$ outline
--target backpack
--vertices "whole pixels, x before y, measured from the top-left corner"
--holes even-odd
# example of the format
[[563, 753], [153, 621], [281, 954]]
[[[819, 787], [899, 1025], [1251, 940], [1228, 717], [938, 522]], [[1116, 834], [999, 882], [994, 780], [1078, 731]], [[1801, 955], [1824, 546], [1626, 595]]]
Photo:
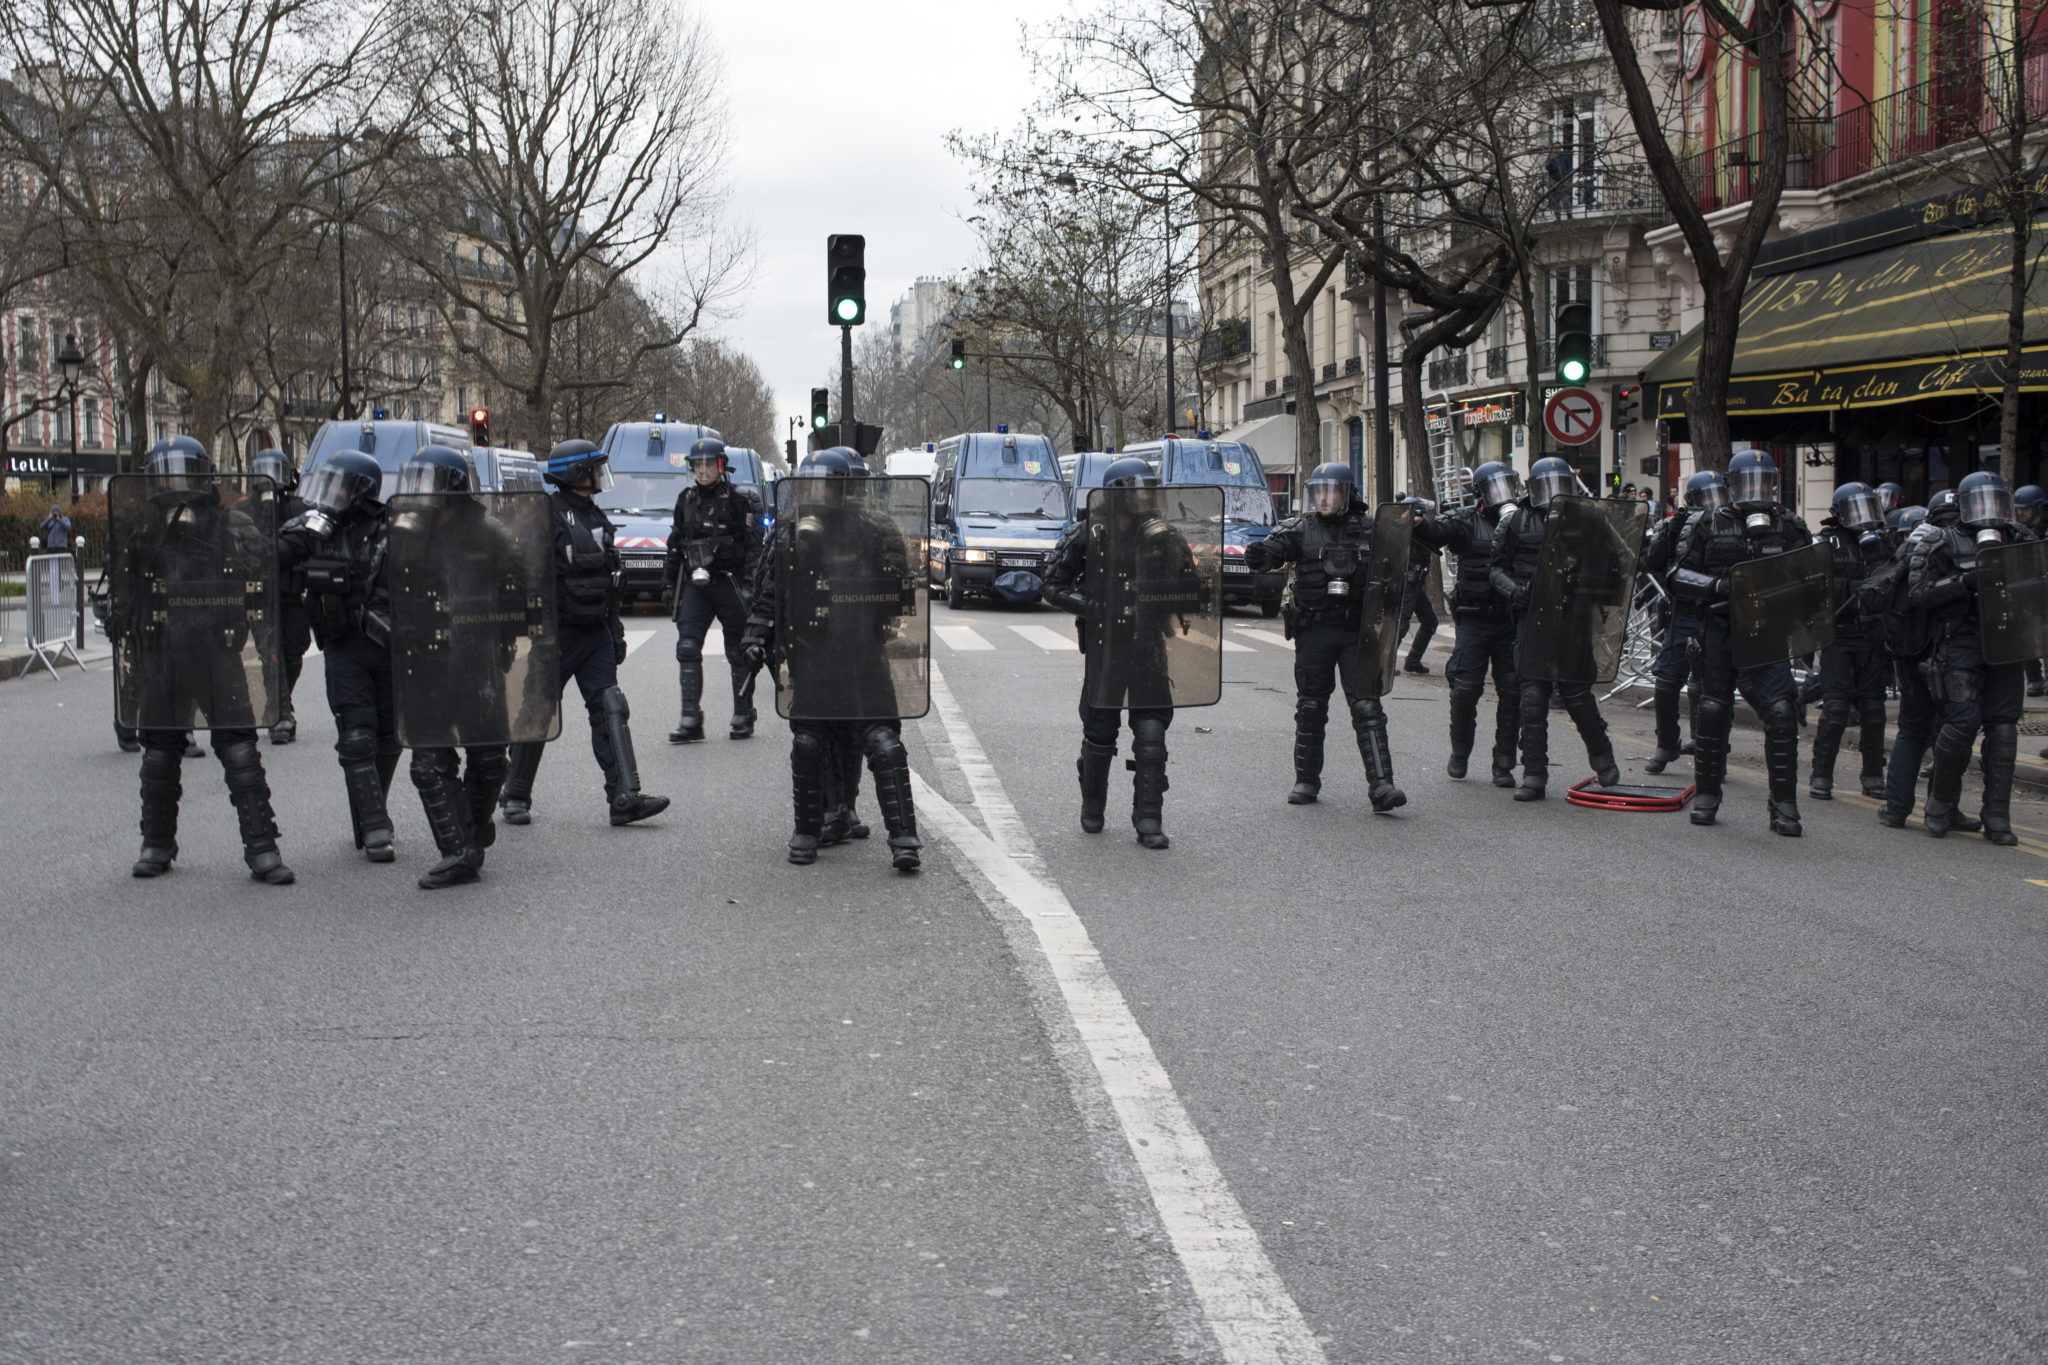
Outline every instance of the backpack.
[[1925, 652], [1931, 643], [1929, 623], [1924, 613], [1913, 611], [1908, 605], [1911, 552], [1911, 544], [1904, 544], [1888, 561], [1869, 571], [1856, 587], [1854, 597], [1856, 613], [1861, 620], [1876, 626], [1880, 638], [1891, 653], [1900, 657], [1915, 657]]

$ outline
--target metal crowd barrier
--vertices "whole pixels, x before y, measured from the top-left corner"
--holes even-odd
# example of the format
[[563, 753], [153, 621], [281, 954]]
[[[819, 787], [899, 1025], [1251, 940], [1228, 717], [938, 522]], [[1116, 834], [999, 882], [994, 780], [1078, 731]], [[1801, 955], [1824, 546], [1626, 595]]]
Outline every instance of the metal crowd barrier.
[[66, 552], [30, 556], [26, 562], [26, 641], [32, 657], [23, 671], [24, 676], [40, 663], [56, 675], [58, 660], [66, 654], [83, 670], [84, 662], [73, 645], [80, 628], [79, 608], [81, 588], [76, 560]]

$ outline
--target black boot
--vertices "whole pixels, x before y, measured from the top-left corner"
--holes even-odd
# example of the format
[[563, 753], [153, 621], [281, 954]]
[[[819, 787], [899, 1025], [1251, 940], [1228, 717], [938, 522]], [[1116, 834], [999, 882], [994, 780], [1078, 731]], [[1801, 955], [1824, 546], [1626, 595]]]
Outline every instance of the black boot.
[[417, 880], [422, 889], [435, 890], [479, 881], [483, 854], [472, 842], [472, 823], [465, 792], [458, 778], [456, 752], [451, 749], [415, 750], [411, 768], [412, 780], [418, 792], [440, 860]]
[[1590, 765], [1599, 786], [1610, 787], [1620, 784], [1621, 774], [1614, 756], [1606, 725], [1589, 686], [1575, 685], [1570, 692], [1564, 694], [1565, 708], [1586, 747]]
[[791, 763], [793, 815], [793, 832], [789, 841], [788, 859], [792, 864], [807, 865], [816, 861], [824, 818], [828, 763], [832, 761], [831, 745], [823, 734], [810, 730], [797, 730], [792, 734]]
[[182, 758], [181, 749], [149, 747], [143, 751], [140, 776], [141, 820], [141, 850], [132, 868], [132, 875], [138, 878], [153, 878], [169, 871], [178, 853], [176, 837], [181, 790], [180, 773]]
[[612, 826], [624, 826], [658, 814], [670, 805], [669, 798], [642, 794], [629, 723], [630, 712], [624, 692], [615, 685], [601, 693], [601, 703], [607, 735], [614, 755], [614, 767], [607, 775], [608, 816]]
[[1847, 698], [1833, 698], [1823, 701], [1813, 740], [1809, 794], [1817, 800], [1832, 800], [1832, 778], [1840, 747], [1850, 716], [1850, 707]]
[[286, 885], [295, 882], [295, 874], [283, 862], [278, 846], [278, 831], [271, 802], [271, 795], [254, 738], [238, 738], [225, 744], [215, 743], [232, 804], [236, 810], [244, 854], [252, 879], [272, 885]]
[[1654, 685], [1653, 702], [1655, 719], [1656, 751], [1644, 762], [1644, 772], [1659, 774], [1682, 754], [1679, 728], [1679, 707], [1682, 684], [1676, 679], [1656, 678]]
[[868, 764], [875, 783], [877, 805], [881, 812], [895, 869], [905, 873], [918, 871], [921, 863], [921, 842], [917, 833], [913, 795], [907, 752], [897, 731], [884, 727], [878, 727], [869, 733], [866, 745]]
[[2015, 774], [2017, 750], [2017, 725], [2009, 722], [1986, 725], [1984, 732], [1981, 762], [1984, 786], [1981, 820], [1983, 838], [1996, 845], [2007, 847], [2016, 846], [2018, 842], [2010, 823], [2010, 797]]
[[1446, 774], [1453, 779], [1462, 781], [1467, 775], [1470, 755], [1476, 741], [1477, 711], [1484, 687], [1452, 686], [1449, 697], [1449, 732], [1450, 754], [1446, 764]]
[[679, 725], [668, 735], [669, 743], [676, 744], [699, 741], [704, 738], [701, 698], [703, 682], [703, 663], [699, 660], [679, 660], [680, 712]]
[[203, 759], [207, 756], [205, 750], [197, 741], [195, 732], [187, 731], [184, 740], [183, 758], [194, 760]]
[[1861, 705], [1859, 745], [1861, 762], [1860, 789], [1865, 797], [1882, 800], [1886, 798], [1886, 728], [1887, 720], [1884, 700], [1881, 696], [1865, 700]]
[[1517, 756], [1519, 732], [1519, 684], [1511, 678], [1496, 681], [1496, 730], [1491, 759], [1492, 784], [1497, 788], [1510, 789], [1516, 785], [1514, 770]]
[[1521, 743], [1523, 770], [1521, 782], [1515, 789], [1513, 799], [1520, 803], [1544, 800], [1547, 783], [1548, 712], [1550, 701], [1545, 684], [1525, 683], [1521, 687]]
[[118, 748], [125, 753], [132, 753], [140, 751], [142, 747], [138, 730], [122, 725], [117, 722], [114, 727]]
[[280, 709], [279, 720], [268, 730], [268, 740], [274, 746], [288, 745], [296, 741], [296, 720], [294, 712], [287, 697]]
[[531, 798], [537, 771], [545, 746], [540, 741], [511, 744], [508, 755], [508, 768], [503, 782], [500, 803], [504, 821], [509, 824], [523, 826], [531, 823]]
[[1295, 715], [1294, 767], [1296, 780], [1286, 798], [1287, 803], [1297, 805], [1312, 804], [1318, 799], [1323, 761], [1328, 702], [1326, 698], [1298, 697]]
[[728, 738], [732, 740], [744, 740], [752, 737], [758, 717], [754, 702], [757, 672], [742, 661], [730, 663], [733, 688], [733, 714], [729, 724]]
[[1802, 829], [1797, 803], [1798, 752], [1799, 742], [1796, 707], [1788, 698], [1767, 705], [1764, 713], [1765, 735], [1764, 748], [1769, 791], [1769, 823], [1773, 832], [1785, 837], [1801, 837]]
[[1169, 786], [1166, 770], [1168, 755], [1165, 739], [1166, 722], [1150, 717], [1131, 720], [1133, 758], [1125, 764], [1133, 773], [1132, 821], [1138, 844], [1150, 849], [1166, 849], [1170, 842], [1163, 830], [1163, 798]]
[[356, 726], [343, 731], [335, 746], [343, 773], [350, 810], [355, 845], [370, 861], [382, 863], [394, 862], [393, 829], [386, 805], [386, 785], [382, 776], [382, 761], [376, 733], [368, 727]]
[[1116, 750], [1114, 745], [1102, 746], [1083, 739], [1077, 765], [1081, 794], [1081, 828], [1088, 833], [1101, 833], [1105, 823], [1108, 781]]
[[1701, 827], [1715, 824], [1722, 799], [1728, 751], [1727, 728], [1732, 726], [1732, 702], [1710, 697], [1703, 700], [1696, 715], [1696, 728], [1694, 732], [1694, 778], [1696, 790], [1690, 814], [1690, 822]]
[[1958, 825], [1957, 812], [1961, 784], [1971, 756], [1972, 736], [1949, 724], [1944, 724], [1938, 733], [1932, 749], [1931, 773], [1923, 820], [1926, 832], [1930, 837], [1941, 838]]
[[1394, 770], [1383, 705], [1378, 699], [1361, 699], [1353, 705], [1353, 720], [1355, 735], [1369, 780], [1368, 792], [1370, 805], [1376, 813], [1388, 813], [1406, 803], [1405, 793], [1394, 783]]

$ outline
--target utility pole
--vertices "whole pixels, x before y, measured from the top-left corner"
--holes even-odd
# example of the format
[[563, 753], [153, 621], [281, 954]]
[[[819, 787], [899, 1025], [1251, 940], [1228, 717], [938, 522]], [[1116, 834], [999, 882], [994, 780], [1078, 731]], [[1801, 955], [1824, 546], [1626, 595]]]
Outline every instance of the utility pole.
[[1174, 344], [1175, 340], [1174, 296], [1172, 273], [1173, 238], [1170, 214], [1170, 198], [1162, 200], [1165, 246], [1164, 269], [1165, 297], [1165, 375], [1167, 394], [1165, 430], [1173, 431], [1179, 428], [1179, 408], [1175, 374]]
[[337, 123], [335, 134], [335, 153], [337, 161], [337, 174], [335, 183], [336, 233], [338, 261], [338, 289], [341, 405], [340, 411], [342, 420], [352, 420], [355, 416], [350, 380], [349, 319], [345, 245], [346, 237], [345, 216], [341, 174], [342, 134]]

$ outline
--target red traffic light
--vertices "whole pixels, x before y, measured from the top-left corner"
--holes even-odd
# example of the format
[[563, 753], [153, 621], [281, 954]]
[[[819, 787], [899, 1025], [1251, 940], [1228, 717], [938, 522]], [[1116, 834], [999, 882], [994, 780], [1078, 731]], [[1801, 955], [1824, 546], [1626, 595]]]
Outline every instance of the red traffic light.
[[469, 418], [472, 445], [478, 447], [488, 447], [490, 443], [488, 426], [489, 414], [487, 409], [479, 407], [471, 411]]

